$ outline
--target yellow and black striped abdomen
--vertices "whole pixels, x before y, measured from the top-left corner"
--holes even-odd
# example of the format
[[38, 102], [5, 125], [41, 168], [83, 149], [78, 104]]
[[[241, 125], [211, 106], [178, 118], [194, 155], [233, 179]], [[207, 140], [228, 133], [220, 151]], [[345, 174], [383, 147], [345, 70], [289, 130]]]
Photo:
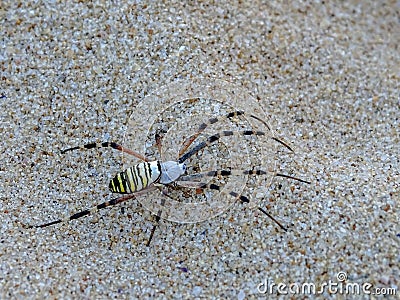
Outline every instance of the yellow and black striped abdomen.
[[137, 192], [146, 188], [151, 184], [155, 182], [160, 178], [161, 172], [161, 166], [159, 161], [155, 161], [151, 162], [143, 162], [129, 168], [118, 174], [110, 181], [109, 186], [110, 190], [115, 193], [128, 194], [132, 193]]

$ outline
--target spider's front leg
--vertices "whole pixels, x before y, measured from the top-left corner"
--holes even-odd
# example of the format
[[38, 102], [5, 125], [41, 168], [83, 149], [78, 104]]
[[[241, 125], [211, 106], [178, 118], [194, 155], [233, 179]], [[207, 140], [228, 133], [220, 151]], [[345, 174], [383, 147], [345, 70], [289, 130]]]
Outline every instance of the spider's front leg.
[[[225, 115], [221, 116], [217, 116], [210, 118], [199, 126], [196, 132], [187, 138], [184, 142], [179, 152], [179, 157], [183, 157], [186, 151], [203, 131], [209, 126], [221, 121], [222, 120], [231, 120], [238, 117], [248, 116], [248, 117], [256, 120], [261, 123], [270, 131], [271, 131], [269, 124], [260, 117], [250, 114], [240, 110], [236, 110], [238, 111], [233, 111]], [[290, 151], [294, 152], [292, 148], [284, 141], [274, 136], [271, 137], [271, 138], [285, 147]]]
[[181, 157], [190, 146], [197, 138], [208, 126], [216, 123], [222, 120], [226, 119], [230, 119], [246, 114], [242, 111], [234, 111], [222, 116], [218, 116], [210, 118], [205, 122], [201, 124], [195, 133], [187, 138], [184, 142], [179, 152], [179, 157]]
[[[221, 190], [221, 186], [211, 183], [204, 183], [200, 180], [206, 177], [215, 177], [220, 176], [224, 177], [245, 175], [262, 176], [268, 174], [265, 170], [254, 168], [247, 170], [226, 170], [208, 171], [204, 172], [180, 177], [177, 183], [180, 185], [188, 187], [194, 187], [203, 190], [208, 188], [215, 190]], [[250, 199], [243, 195], [237, 193], [232, 191], [226, 193], [239, 200], [243, 203], [249, 203]], [[257, 209], [267, 216], [273, 221], [282, 229], [287, 232], [287, 229], [277, 221], [274, 217], [261, 207]], [[280, 173], [276, 173], [275, 176], [283, 177], [305, 183], [310, 184], [311, 182], [292, 176]]]

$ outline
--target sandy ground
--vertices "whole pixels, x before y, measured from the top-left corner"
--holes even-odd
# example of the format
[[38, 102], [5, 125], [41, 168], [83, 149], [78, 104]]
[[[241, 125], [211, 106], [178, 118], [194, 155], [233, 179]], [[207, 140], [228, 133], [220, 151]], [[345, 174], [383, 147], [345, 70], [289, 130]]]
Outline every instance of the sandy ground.
[[[271, 3], [256, 2], [224, 3], [128, 3], [116, 1], [33, 2], [1, 1], [0, 84], [1, 161], [0, 168], [0, 294], [2, 299], [135, 298], [215, 298], [248, 299], [262, 297], [294, 297], [345, 298], [346, 288], [360, 288], [363, 298], [380, 293], [400, 293], [399, 156], [400, 151], [399, 126], [400, 29], [398, 1], [345, 2], [339, 1]], [[168, 150], [180, 145], [201, 123], [211, 117], [222, 116], [239, 106], [268, 120], [276, 135], [265, 127], [267, 138], [235, 136], [232, 140], [225, 138], [187, 162], [191, 172], [242, 164], [242, 160], [268, 170], [268, 175], [230, 182], [232, 188], [239, 188], [251, 201], [250, 206], [229, 200], [201, 223], [183, 224], [162, 220], [149, 247], [145, 246], [156, 219], [145, 204], [159, 203], [164, 195], [156, 191], [67, 223], [43, 228], [25, 228], [63, 218], [112, 198], [107, 182], [126, 165], [139, 162], [111, 149], [60, 153], [61, 149], [96, 141], [125, 142], [142, 153], [153, 146], [151, 140], [157, 130], [164, 130]], [[177, 210], [170, 212], [180, 222], [197, 220], [198, 213], [207, 213], [216, 199], [227, 199], [230, 195], [205, 192], [210, 206], [188, 216]], [[224, 119], [209, 130], [250, 128], [258, 122], [247, 118]], [[178, 187], [173, 193], [189, 202], [194, 197], [203, 197], [201, 191], [191, 194]], [[257, 206], [266, 210], [287, 228], [287, 233], [258, 210]], [[311, 184], [272, 175], [277, 172], [309, 180]], [[296, 152], [291, 152], [271, 137], [285, 140]], [[178, 86], [189, 83], [196, 92], [185, 93]], [[302, 290], [305, 283], [315, 287], [315, 291]], [[215, 178], [223, 186], [225, 178]], [[150, 148], [148, 157], [157, 154]], [[215, 78], [231, 84], [226, 86]]]

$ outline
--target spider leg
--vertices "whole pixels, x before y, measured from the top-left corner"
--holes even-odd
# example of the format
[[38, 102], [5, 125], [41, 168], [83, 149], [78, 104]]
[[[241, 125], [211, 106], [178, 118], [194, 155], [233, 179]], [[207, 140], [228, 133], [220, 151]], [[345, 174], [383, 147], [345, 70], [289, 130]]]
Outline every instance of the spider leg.
[[31, 225], [25, 227], [32, 228], [41, 228], [61, 223], [63, 223], [80, 218], [84, 216], [86, 216], [101, 209], [103, 209], [107, 207], [117, 205], [128, 200], [133, 199], [140, 195], [148, 192], [154, 189], [154, 185], [152, 185], [142, 190], [131, 194], [127, 194], [123, 196], [112, 199], [99, 204], [89, 209], [83, 210], [72, 215], [64, 219], [60, 219], [55, 221], [39, 225]]
[[[158, 210], [156, 217], [155, 222], [151, 231], [150, 236], [146, 245], [148, 247], [150, 246], [151, 240], [152, 240], [157, 226], [158, 226], [161, 219], [162, 210]], [[166, 190], [165, 191], [165, 186], [161, 184], [154, 184], [154, 186], [158, 188], [164, 195], [171, 198], [172, 199], [168, 194]], [[162, 206], [166, 205], [165, 204], [165, 199], [162, 198], [161, 205]]]
[[156, 228], [159, 224], [160, 218], [161, 220], [160, 214], [161, 216], [161, 212], [160, 210], [156, 217], [155, 224], [154, 224], [152, 229], [151, 232], [150, 236], [147, 243], [146, 244], [147, 247], [149, 247], [152, 239], [154, 235]]
[[47, 223], [39, 225], [30, 225], [26, 227], [30, 228], [42, 228], [61, 223], [63, 223], [83, 217], [93, 213], [94, 212], [107, 207], [116, 205], [136, 197], [135, 196], [135, 194], [128, 194], [130, 195], [125, 195], [121, 197], [115, 198], [97, 205], [93, 207], [90, 209], [83, 210], [72, 215], [64, 219], [60, 219]]
[[[189, 147], [197, 138], [208, 126], [216, 123], [224, 119], [229, 119], [243, 115], [244, 115], [248, 114], [243, 111], [237, 110], [239, 111], [234, 111], [227, 114], [223, 116], [219, 116], [213, 117], [209, 119], [205, 122], [201, 124], [196, 132], [185, 140], [180, 151], [179, 152], [179, 156], [181, 157]], [[268, 130], [272, 130], [271, 129], [268, 123], [259, 117], [252, 114], [248, 115], [254, 119], [260, 122], [265, 126], [266, 126]], [[284, 141], [283, 140], [276, 137], [271, 138], [278, 142], [284, 146], [292, 152], [294, 152], [294, 150]]]
[[[199, 182], [196, 186], [196, 182], [190, 180], [208, 177], [224, 176], [225, 177], [235, 175], [266, 175], [267, 173], [266, 171], [259, 169], [251, 169], [249, 170], [227, 170], [209, 171], [186, 176], [182, 176], [177, 183], [183, 183], [187, 182], [191, 184], [188, 185], [182, 184], [188, 187], [191, 185], [203, 189], [208, 188], [216, 190], [220, 190], [220, 186], [210, 183], [206, 184]], [[243, 203], [249, 203], [250, 200], [245, 196], [244, 196], [232, 191], [228, 193], [228, 194], [238, 199]], [[279, 227], [285, 231], [288, 230], [282, 225], [270, 214], [262, 208], [258, 206], [258, 209], [276, 223]], [[299, 181], [304, 183], [311, 184], [311, 182], [292, 176], [280, 173], [276, 173], [275, 176], [278, 176]]]
[[282, 229], [286, 232], [287, 232], [287, 229], [282, 225], [270, 214], [266, 211], [260, 207], [258, 207], [258, 211], [259, 210], [269, 217], [272, 220]]
[[[228, 194], [235, 198], [239, 200], [243, 203], [248, 203], [250, 202], [249, 198], [245, 196], [240, 194], [233, 191], [228, 192]], [[288, 230], [275, 219], [275, 218], [262, 208], [258, 207], [258, 209], [266, 215], [273, 221], [282, 229], [285, 231], [287, 231]], [[201, 185], [201, 188], [208, 188], [219, 191], [221, 188], [221, 187], [215, 184], [209, 183]]]
[[[177, 182], [185, 182], [185, 181], [189, 182], [194, 179], [202, 178], [207, 177], [228, 176], [247, 175], [265, 175], [268, 173], [267, 172], [261, 169], [238, 170], [234, 170], [228, 169], [230, 170], [226, 170], [208, 171], [189, 175], [181, 176]], [[296, 180], [303, 183], [311, 184], [311, 182], [300, 178], [280, 173], [276, 173], [275, 176], [283, 177], [286, 178]]]
[[[213, 143], [217, 141], [222, 137], [227, 136], [251, 136], [249, 135], [264, 136], [268, 134], [262, 131], [245, 130], [243, 131], [222, 131], [213, 135], [208, 137], [207, 140], [202, 142], [198, 144], [190, 150], [181, 156], [178, 160], [179, 163], [182, 163], [198, 152], [206, 147], [210, 146]], [[272, 139], [276, 140], [276, 137]], [[291, 150], [290, 146], [289, 149]]]
[[223, 119], [229, 119], [245, 114], [244, 111], [233, 111], [235, 112], [231, 112], [226, 115], [222, 116], [218, 116], [210, 118], [205, 122], [201, 124], [196, 132], [185, 140], [180, 151], [179, 152], [179, 156], [182, 156], [189, 147], [196, 139], [208, 126], [216, 123]]
[[190, 181], [194, 179], [197, 179], [207, 177], [213, 177], [222, 176], [226, 177], [230, 176], [247, 175], [264, 175], [268, 173], [262, 170], [235, 170], [229, 169], [227, 170], [221, 170], [209, 171], [198, 173], [182, 176], [180, 177], [178, 182], [181, 181], [185, 182], [186, 181]]
[[162, 154], [162, 136], [157, 133], [156, 132], [155, 139], [155, 143], [160, 154], [161, 152]]
[[114, 149], [128, 154], [134, 156], [139, 159], [143, 161], [148, 161], [144, 156], [138, 153], [137, 152], [124, 147], [114, 142], [104, 142], [102, 143], [91, 143], [80, 146], [73, 147], [62, 150], [61, 151], [62, 154], [65, 154], [67, 152], [76, 150], [81, 149], [86, 149], [103, 148], [101, 147], [108, 148], [112, 148]]
[[276, 173], [275, 176], [283, 177], [286, 178], [296, 180], [303, 183], [310, 184], [311, 184], [311, 182], [306, 180], [295, 177], [288, 175], [280, 173]]
[[[151, 241], [153, 237], [157, 226], [158, 226], [161, 219], [162, 210], [158, 210], [155, 221], [155, 224], [154, 224], [150, 234], [150, 236], [146, 245], [148, 248], [150, 245]], [[161, 204], [163, 206], [165, 205], [165, 201], [163, 198]], [[165, 192], [162, 193], [166, 194]]]

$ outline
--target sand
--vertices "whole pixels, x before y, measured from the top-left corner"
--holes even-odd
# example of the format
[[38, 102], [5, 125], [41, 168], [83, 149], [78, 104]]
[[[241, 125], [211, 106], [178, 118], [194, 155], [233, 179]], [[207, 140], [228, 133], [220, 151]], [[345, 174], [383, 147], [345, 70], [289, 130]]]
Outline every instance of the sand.
[[[346, 2], [337, 1], [273, 3], [256, 2], [234, 3], [126, 2], [122, 1], [20, 2], [6, 0], [1, 2], [0, 87], [1, 160], [0, 169], [0, 294], [2, 299], [95, 299], [118, 298], [250, 299], [265, 297], [356, 298], [355, 291], [345, 290], [357, 286], [363, 298], [379, 293], [399, 293], [400, 237], [399, 212], [400, 187], [399, 90], [400, 64], [399, 3], [394, 1]], [[185, 201], [161, 216], [173, 221], [161, 220], [149, 247], [145, 246], [156, 219], [148, 206], [159, 207], [164, 196], [157, 190], [73, 221], [44, 228], [25, 228], [63, 218], [113, 198], [108, 189], [108, 181], [125, 167], [136, 164], [138, 160], [111, 149], [60, 153], [62, 149], [92, 142], [114, 141], [128, 146], [152, 159], [161, 159], [152, 140], [156, 132], [163, 133], [164, 158], [176, 159], [179, 146], [207, 119], [245, 109], [248, 117], [224, 118], [204, 131], [203, 138], [224, 129], [235, 131], [250, 129], [266, 131], [265, 140], [260, 136], [224, 138], [187, 161], [190, 173], [217, 168], [263, 168], [269, 172], [264, 176], [235, 176], [215, 179], [225, 191], [186, 192], [181, 188], [170, 192]], [[251, 200], [248, 204], [230, 198], [228, 189], [236, 189]], [[283, 230], [256, 207], [264, 208], [288, 230]], [[311, 182], [310, 184], [273, 175], [277, 173], [291, 175]], [[270, 129], [253, 118], [252, 113], [269, 122]], [[181, 86], [192, 86], [196, 92], [183, 92]], [[276, 141], [274, 137], [287, 143], [294, 152]], [[314, 290], [301, 289], [308, 283]], [[197, 200], [207, 203], [199, 209]]]

